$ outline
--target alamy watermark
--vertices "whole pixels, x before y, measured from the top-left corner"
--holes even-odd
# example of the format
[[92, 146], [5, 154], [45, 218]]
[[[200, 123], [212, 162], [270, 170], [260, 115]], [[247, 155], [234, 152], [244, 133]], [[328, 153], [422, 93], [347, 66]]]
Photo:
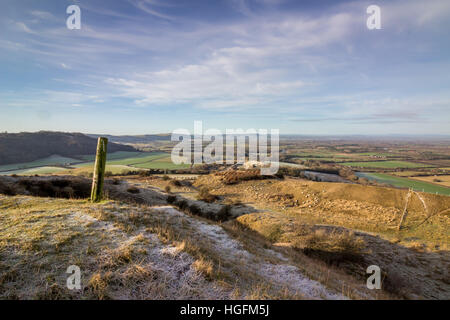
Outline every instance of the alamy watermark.
[[367, 268], [366, 272], [367, 274], [371, 274], [368, 278], [366, 284], [368, 289], [372, 289], [370, 290], [377, 289], [381, 289], [381, 270], [379, 266], [375, 265], [372, 265]]
[[[66, 8], [66, 13], [70, 15], [66, 21], [67, 28], [70, 30], [81, 30], [81, 8], [77, 5], [71, 5]], [[366, 13], [370, 15], [366, 22], [367, 28], [370, 30], [381, 29], [381, 8], [377, 5], [371, 5], [366, 9]]]
[[[231, 165], [236, 164], [252, 163], [261, 167], [261, 175], [273, 175], [277, 173], [279, 168], [279, 129], [273, 129], [269, 130], [265, 129], [249, 129], [245, 131], [242, 129], [226, 129], [225, 134], [217, 129], [208, 129], [204, 132], [202, 121], [195, 121], [193, 135], [186, 129], [177, 129], [172, 134], [171, 141], [180, 141], [172, 150], [171, 157], [173, 164], [227, 164]], [[270, 149], [268, 144], [270, 138]], [[225, 150], [225, 159], [224, 156], [224, 148]]]
[[381, 29], [381, 10], [379, 6], [375, 5], [371, 5], [367, 8], [366, 12], [370, 15], [367, 20], [366, 24], [368, 29], [371, 30], [377, 29]]
[[66, 12], [66, 13], [70, 15], [67, 19], [66, 21], [66, 25], [69, 30], [80, 30], [81, 28], [81, 10], [79, 6], [77, 5], [71, 5], [67, 7]]
[[81, 272], [80, 267], [79, 267], [75, 265], [72, 265], [67, 268], [66, 273], [70, 274], [70, 275], [67, 279], [66, 283], [69, 290], [80, 290], [81, 288]]

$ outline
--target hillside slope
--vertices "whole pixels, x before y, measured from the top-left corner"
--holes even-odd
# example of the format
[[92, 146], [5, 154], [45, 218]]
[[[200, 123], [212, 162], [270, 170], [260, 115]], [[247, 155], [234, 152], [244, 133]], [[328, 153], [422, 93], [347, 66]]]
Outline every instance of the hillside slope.
[[97, 138], [101, 136], [103, 137], [107, 137], [110, 141], [118, 143], [129, 144], [143, 144], [152, 142], [157, 141], [171, 141], [171, 135], [169, 134], [142, 135], [126, 135], [120, 136], [108, 135], [88, 134], [88, 136], [93, 138]]
[[[13, 298], [178, 299], [385, 299], [399, 298], [414, 299], [448, 299], [450, 288], [448, 281], [449, 253], [448, 249], [449, 197], [419, 194], [412, 195], [407, 207], [409, 212], [398, 230], [407, 191], [386, 188], [364, 187], [349, 194], [347, 184], [318, 183], [299, 179], [244, 181], [234, 185], [223, 185], [216, 175], [196, 177], [194, 183], [162, 177], [132, 177], [105, 181], [105, 191], [109, 200], [99, 204], [92, 204], [85, 200], [89, 195], [90, 181], [79, 177], [2, 177], [0, 185], [0, 200], [0, 298]], [[72, 292], [65, 288], [65, 268], [73, 263], [83, 269], [83, 291]], [[383, 271], [382, 290], [369, 290], [366, 286], [366, 267], [375, 264]], [[204, 202], [198, 192], [206, 181], [216, 198], [214, 203]], [[171, 187], [170, 193], [163, 192], [167, 186]], [[63, 197], [71, 199], [54, 199], [45, 197]]]
[[[233, 238], [221, 225], [199, 218], [187, 215], [170, 207], [139, 206], [112, 201], [94, 205], [83, 200], [48, 199], [25, 196], [7, 197], [0, 195], [0, 299], [259, 299], [345, 299], [339, 288], [331, 289], [305, 275], [297, 264], [280, 251], [266, 249], [257, 242], [242, 242]], [[72, 291], [66, 288], [66, 269], [72, 265], [79, 266], [82, 274], [81, 289]]]
[[[75, 157], [81, 155], [95, 154], [97, 144], [97, 140], [80, 133], [49, 132], [44, 131], [34, 133], [0, 134], [0, 165], [29, 162], [55, 155], [59, 155], [65, 157]], [[137, 151], [131, 147], [110, 142], [108, 145], [108, 152], [127, 151]]]

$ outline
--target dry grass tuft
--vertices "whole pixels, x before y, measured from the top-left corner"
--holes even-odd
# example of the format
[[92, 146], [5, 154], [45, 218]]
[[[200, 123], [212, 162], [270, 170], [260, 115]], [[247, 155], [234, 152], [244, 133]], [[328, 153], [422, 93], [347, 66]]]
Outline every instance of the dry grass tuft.
[[202, 258], [196, 260], [193, 264], [194, 269], [199, 272], [203, 274], [207, 280], [213, 280], [215, 275], [214, 270], [214, 266], [212, 262], [202, 257]]
[[366, 247], [364, 240], [356, 236], [353, 232], [348, 231], [333, 231], [329, 232], [325, 230], [322, 229], [314, 231], [305, 237], [298, 238], [294, 241], [293, 246], [303, 251], [306, 255], [319, 258], [329, 264], [334, 264], [338, 265], [343, 262], [350, 261], [361, 261], [363, 257], [365, 247]]
[[222, 182], [226, 185], [229, 185], [236, 184], [242, 181], [259, 180], [263, 179], [272, 178], [271, 176], [262, 176], [259, 169], [252, 169], [250, 170], [229, 170], [215, 173], [215, 175], [220, 177]]
[[211, 194], [209, 189], [205, 187], [202, 187], [199, 191], [197, 196], [197, 200], [203, 201], [208, 203], [212, 203], [216, 201], [219, 198], [215, 195]]
[[103, 300], [108, 299], [110, 298], [107, 293], [107, 289], [113, 276], [113, 272], [107, 271], [109, 272], [102, 273], [98, 272], [92, 275], [88, 283], [87, 287], [87, 291], [96, 299]]

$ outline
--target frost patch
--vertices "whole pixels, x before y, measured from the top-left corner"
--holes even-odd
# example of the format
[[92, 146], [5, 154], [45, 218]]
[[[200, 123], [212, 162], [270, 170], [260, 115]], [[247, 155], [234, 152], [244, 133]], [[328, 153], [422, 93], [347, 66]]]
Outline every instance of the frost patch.
[[[209, 242], [214, 250], [219, 253], [222, 257], [232, 260], [236, 263], [245, 263], [246, 267], [249, 268], [268, 282], [283, 288], [287, 288], [294, 293], [300, 294], [310, 299], [347, 299], [343, 295], [330, 292], [328, 289], [318, 282], [310, 279], [303, 275], [297, 267], [285, 264], [272, 264], [265, 261], [244, 249], [242, 244], [229, 236], [223, 228], [218, 225], [209, 224], [191, 217], [171, 207], [161, 207], [157, 209], [163, 211], [172, 216], [184, 216], [189, 222], [191, 226], [205, 238], [205, 241]], [[289, 260], [281, 254], [272, 250], [265, 251], [272, 254], [280, 260], [285, 262]]]

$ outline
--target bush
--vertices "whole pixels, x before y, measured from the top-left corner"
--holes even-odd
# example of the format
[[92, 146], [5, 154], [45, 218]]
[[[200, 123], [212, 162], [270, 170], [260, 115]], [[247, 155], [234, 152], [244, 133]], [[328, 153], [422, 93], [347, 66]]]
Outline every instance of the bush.
[[197, 196], [197, 200], [203, 201], [208, 203], [212, 203], [216, 201], [218, 197], [210, 193], [208, 188], [204, 187], [202, 187], [199, 192]]
[[0, 181], [0, 193], [5, 195], [12, 196], [16, 195], [16, 193], [14, 189], [10, 186], [5, 184]]
[[109, 177], [113, 176], [113, 173], [110, 171], [106, 171], [105, 173], [105, 177]]
[[170, 204], [174, 203], [176, 200], [177, 199], [176, 196], [170, 195], [167, 197], [167, 202]]
[[141, 177], [146, 177], [150, 175], [150, 172], [148, 171], [146, 171], [142, 170], [144, 171], [139, 171], [139, 174], [137, 174]]
[[51, 180], [41, 180], [32, 177], [28, 178], [21, 178], [13, 187], [3, 186], [0, 185], [0, 193], [26, 194], [30, 194], [34, 196], [45, 197], [70, 198], [86, 198], [90, 196], [91, 189], [91, 185], [90, 181], [85, 180], [73, 177], [69, 178], [55, 178]]
[[273, 178], [273, 176], [265, 176], [260, 174], [260, 170], [258, 169], [252, 169], [250, 170], [228, 170], [223, 172], [219, 172], [215, 174], [222, 177], [221, 178], [221, 179], [223, 183], [227, 185], [236, 184], [240, 182], [241, 181], [258, 180], [270, 178]]
[[222, 207], [216, 215], [216, 220], [221, 222], [226, 221], [231, 217], [231, 207], [230, 205], [226, 205]]
[[185, 200], [182, 200], [178, 201], [174, 202], [174, 203], [181, 211], [185, 211], [188, 207], [189, 206], [187, 201]]
[[187, 210], [188, 212], [189, 213], [193, 215], [199, 215], [201, 214], [201, 210], [199, 206], [195, 204], [191, 204], [193, 205], [188, 206]]
[[166, 175], [165, 174], [162, 178], [163, 181], [167, 181], [170, 180], [170, 177]]
[[171, 187], [168, 185], [167, 185], [164, 190], [165, 190], [166, 193], [171, 193]]
[[294, 244], [294, 247], [302, 250], [307, 255], [315, 257], [325, 261], [328, 264], [337, 264], [347, 261], [360, 261], [362, 258], [363, 251], [365, 247], [365, 243], [363, 239], [355, 236], [353, 232], [340, 232], [336, 231], [328, 232], [325, 230], [316, 230], [315, 232], [311, 232], [305, 237], [297, 239]]
[[182, 183], [178, 180], [175, 179], [170, 181], [170, 185], [177, 187], [181, 187], [182, 185]]
[[140, 193], [140, 191], [137, 187], [133, 186], [132, 186], [128, 188], [127, 191], [128, 192], [134, 194]]

